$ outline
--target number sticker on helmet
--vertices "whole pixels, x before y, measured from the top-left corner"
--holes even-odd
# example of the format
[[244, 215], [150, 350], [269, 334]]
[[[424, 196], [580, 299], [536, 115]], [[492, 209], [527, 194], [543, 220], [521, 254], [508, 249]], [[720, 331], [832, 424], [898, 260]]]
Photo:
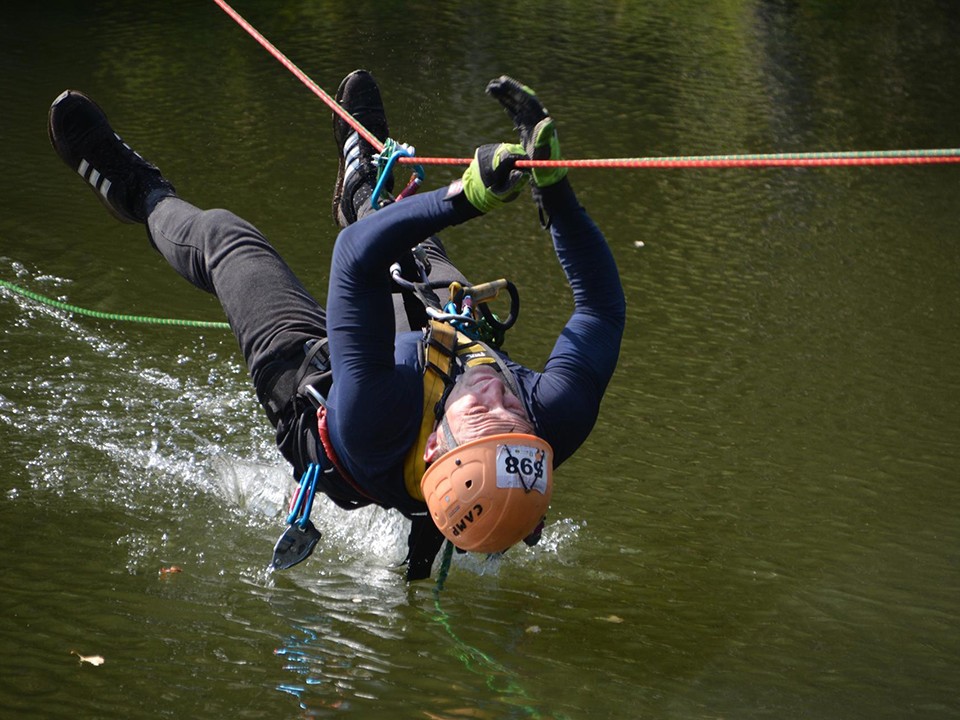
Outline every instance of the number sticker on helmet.
[[499, 445], [497, 453], [497, 488], [518, 488], [529, 492], [533, 490], [544, 494], [547, 489], [546, 470], [544, 466], [545, 454], [542, 449], [525, 446], [519, 446]]

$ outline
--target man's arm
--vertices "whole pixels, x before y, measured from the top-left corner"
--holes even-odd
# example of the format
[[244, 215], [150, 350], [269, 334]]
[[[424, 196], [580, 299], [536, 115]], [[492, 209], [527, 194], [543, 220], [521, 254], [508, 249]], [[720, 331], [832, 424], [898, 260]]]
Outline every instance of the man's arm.
[[334, 383], [331, 393], [328, 419], [333, 437], [340, 438], [337, 449], [348, 468], [363, 468], [362, 475], [376, 475], [387, 470], [399, 460], [412, 441], [420, 420], [422, 381], [415, 367], [396, 363], [395, 350], [396, 334], [389, 276], [389, 266], [420, 240], [480, 214], [469, 205], [445, 200], [446, 188], [411, 197], [392, 204], [342, 231], [334, 248], [327, 303], [327, 315]]
[[[560, 464], [584, 441], [595, 423], [604, 391], [615, 369], [625, 322], [625, 302], [615, 262], [602, 234], [578, 202], [566, 178], [567, 168], [561, 164], [548, 164], [531, 170], [534, 193], [543, 214], [550, 218], [552, 235], [557, 255], [573, 291], [575, 307], [548, 360], [543, 373], [535, 377], [527, 377], [525, 401], [533, 413], [538, 433], [553, 446], [555, 464]], [[507, 76], [502, 76], [488, 83], [487, 92], [499, 102], [513, 121], [526, 155], [533, 160], [558, 162], [561, 158], [560, 145], [554, 121], [532, 89]]]
[[346, 228], [341, 234], [334, 249], [328, 297], [327, 324], [334, 381], [328, 407], [328, 425], [338, 453], [359, 482], [361, 476], [374, 477], [391, 469], [413, 443], [422, 415], [422, 386], [418, 372], [412, 363], [397, 362], [389, 266], [420, 241], [450, 226], [478, 216], [516, 198], [528, 177], [513, 166], [516, 160], [524, 157], [522, 148], [516, 145], [492, 144], [479, 147], [461, 179], [449, 187], [411, 197], [395, 203]]
[[625, 300], [617, 268], [605, 238], [578, 201], [568, 182], [564, 179], [555, 184], [535, 191], [541, 206], [551, 219], [551, 229], [556, 253], [573, 292], [574, 309], [558, 339], [530, 396], [539, 432], [554, 447], [556, 465], [569, 457], [586, 438], [596, 421], [602, 397], [616, 366], [625, 323]]

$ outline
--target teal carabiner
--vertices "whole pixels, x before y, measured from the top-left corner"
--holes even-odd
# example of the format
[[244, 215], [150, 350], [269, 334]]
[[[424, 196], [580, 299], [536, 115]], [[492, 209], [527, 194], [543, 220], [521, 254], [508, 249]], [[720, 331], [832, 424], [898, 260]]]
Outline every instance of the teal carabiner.
[[[376, 155], [378, 166], [378, 178], [371, 197], [371, 205], [376, 210], [381, 209], [379, 198], [388, 177], [397, 161], [401, 157], [415, 157], [415, 148], [395, 141], [389, 137], [385, 143], [382, 151]], [[424, 178], [424, 172], [422, 166], [418, 164], [412, 166], [418, 179], [421, 183]]]

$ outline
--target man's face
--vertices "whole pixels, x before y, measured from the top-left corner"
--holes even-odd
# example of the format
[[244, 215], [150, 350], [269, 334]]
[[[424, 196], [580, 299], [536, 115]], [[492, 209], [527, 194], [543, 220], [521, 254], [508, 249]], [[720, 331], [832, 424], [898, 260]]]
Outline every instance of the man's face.
[[446, 401], [445, 414], [449, 426], [457, 440], [461, 444], [487, 435], [512, 432], [534, 434], [534, 430], [520, 399], [510, 391], [500, 374], [490, 366], [481, 365], [469, 369], [458, 378]]

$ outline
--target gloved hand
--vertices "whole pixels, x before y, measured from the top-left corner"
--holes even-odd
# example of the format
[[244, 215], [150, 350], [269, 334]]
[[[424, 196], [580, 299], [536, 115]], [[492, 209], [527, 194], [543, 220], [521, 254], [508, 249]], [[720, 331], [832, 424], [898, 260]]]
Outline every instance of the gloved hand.
[[516, 198], [529, 180], [529, 175], [514, 167], [515, 161], [526, 159], [523, 147], [517, 144], [500, 143], [483, 145], [477, 148], [474, 158], [462, 176], [462, 183], [464, 195], [473, 206], [484, 213], [488, 212]]
[[[554, 122], [532, 89], [507, 76], [503, 76], [489, 82], [486, 92], [499, 101], [513, 121], [518, 132], [526, 155], [532, 160], [561, 160], [559, 141]], [[533, 168], [532, 173], [534, 184], [539, 187], [546, 187], [560, 181], [567, 173], [567, 167], [551, 167], [549, 168]]]

